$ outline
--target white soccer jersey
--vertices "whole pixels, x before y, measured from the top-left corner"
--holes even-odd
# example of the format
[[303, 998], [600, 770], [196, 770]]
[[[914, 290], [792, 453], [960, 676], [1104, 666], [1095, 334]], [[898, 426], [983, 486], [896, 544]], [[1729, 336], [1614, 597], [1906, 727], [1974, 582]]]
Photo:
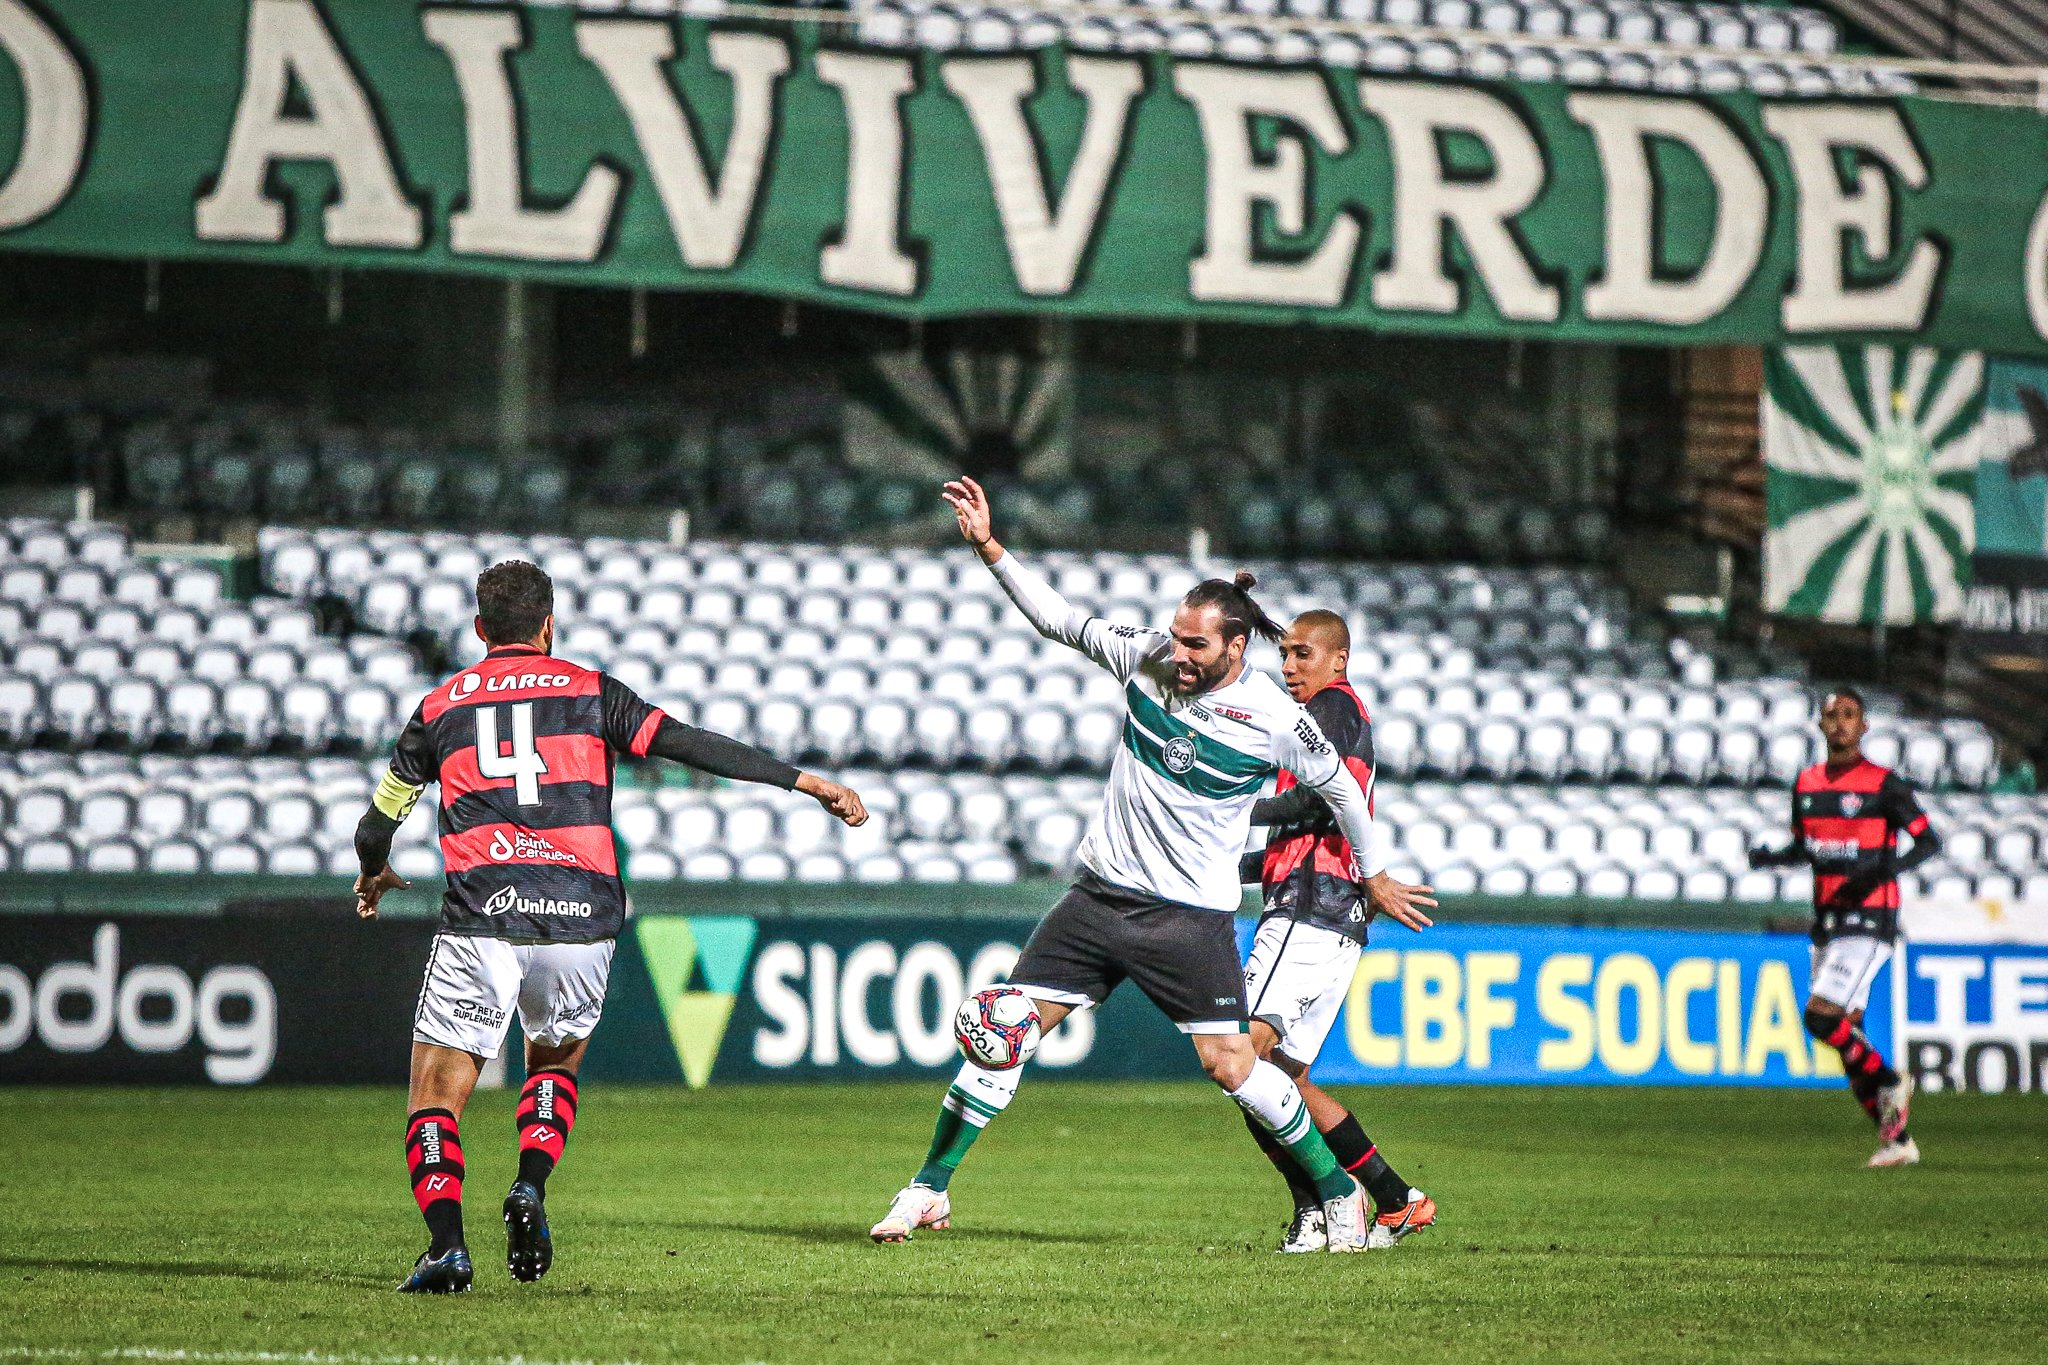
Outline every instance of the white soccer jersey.
[[1267, 778], [1283, 767], [1326, 796], [1344, 826], [1363, 872], [1377, 872], [1365, 796], [1307, 711], [1267, 676], [1246, 669], [1232, 684], [1188, 698], [1173, 692], [1172, 636], [1144, 627], [1111, 623], [1079, 611], [1008, 553], [991, 568], [1007, 592], [1042, 634], [1078, 649], [1122, 681], [1128, 716], [1101, 805], [1079, 849], [1079, 864], [1107, 882], [1170, 900], [1223, 911], [1236, 911], [1242, 898], [1237, 865], [1247, 842], [1251, 808]]

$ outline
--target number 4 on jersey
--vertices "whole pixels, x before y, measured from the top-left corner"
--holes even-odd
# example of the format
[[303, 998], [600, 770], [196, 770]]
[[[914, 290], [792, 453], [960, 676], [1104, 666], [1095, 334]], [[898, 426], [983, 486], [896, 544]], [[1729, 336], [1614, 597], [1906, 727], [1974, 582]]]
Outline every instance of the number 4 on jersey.
[[[481, 776], [492, 779], [513, 778], [516, 802], [523, 806], [540, 805], [541, 799], [538, 779], [548, 771], [534, 743], [533, 702], [518, 702], [506, 708], [490, 707], [479, 708], [476, 714], [478, 770]], [[498, 716], [501, 709], [511, 712], [511, 753], [501, 755]]]

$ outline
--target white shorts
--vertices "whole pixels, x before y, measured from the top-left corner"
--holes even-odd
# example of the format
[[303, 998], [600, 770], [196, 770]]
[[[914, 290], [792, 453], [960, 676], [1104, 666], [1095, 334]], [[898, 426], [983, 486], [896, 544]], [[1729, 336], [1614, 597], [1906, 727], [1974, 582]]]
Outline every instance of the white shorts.
[[613, 940], [581, 944], [516, 944], [497, 938], [440, 933], [433, 939], [415, 1019], [414, 1041], [459, 1049], [488, 1060], [496, 1057], [515, 1006], [526, 1038], [551, 1046], [588, 1036], [599, 1022], [615, 947]]
[[1245, 969], [1246, 1006], [1250, 1019], [1264, 1021], [1279, 1034], [1278, 1051], [1305, 1067], [1313, 1064], [1350, 989], [1361, 953], [1360, 945], [1346, 936], [1314, 925], [1275, 917], [1264, 920], [1258, 928]]
[[1870, 936], [1852, 935], [1832, 939], [1826, 946], [1811, 949], [1811, 977], [1810, 995], [1839, 1006], [1846, 1014], [1865, 1009], [1873, 978], [1891, 955], [1891, 944]]

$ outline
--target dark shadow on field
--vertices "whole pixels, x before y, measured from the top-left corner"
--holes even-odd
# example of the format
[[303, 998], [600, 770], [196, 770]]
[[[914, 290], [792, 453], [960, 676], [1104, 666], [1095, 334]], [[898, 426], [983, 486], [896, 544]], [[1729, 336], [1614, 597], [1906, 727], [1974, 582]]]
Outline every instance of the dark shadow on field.
[[0, 1254], [0, 1267], [156, 1277], [247, 1279], [283, 1284], [330, 1284], [394, 1288], [399, 1279], [395, 1273], [390, 1279], [325, 1271], [305, 1271], [217, 1262], [131, 1261], [112, 1258], [48, 1257]]
[[[665, 1221], [641, 1225], [655, 1232], [679, 1230], [758, 1235], [817, 1244], [868, 1241], [865, 1231], [843, 1223], [815, 1224], [767, 1224], [709, 1221]], [[958, 1228], [939, 1232], [926, 1232], [917, 1239], [941, 1243], [949, 1240], [982, 1243], [1011, 1243], [1056, 1245], [1099, 1245], [1122, 1239], [1096, 1234], [1063, 1234], [1020, 1229]]]

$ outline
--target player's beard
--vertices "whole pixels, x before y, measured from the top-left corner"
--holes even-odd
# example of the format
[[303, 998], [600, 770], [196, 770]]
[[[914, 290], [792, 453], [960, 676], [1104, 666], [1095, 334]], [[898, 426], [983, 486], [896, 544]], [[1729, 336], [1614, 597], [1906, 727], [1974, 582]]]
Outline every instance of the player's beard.
[[[1212, 666], [1206, 668], [1199, 665], [1176, 665], [1172, 687], [1176, 694], [1189, 697], [1203, 694], [1219, 686], [1230, 670], [1231, 664], [1228, 657], [1220, 659]], [[1184, 682], [1184, 668], [1192, 670], [1194, 675], [1192, 683]]]

